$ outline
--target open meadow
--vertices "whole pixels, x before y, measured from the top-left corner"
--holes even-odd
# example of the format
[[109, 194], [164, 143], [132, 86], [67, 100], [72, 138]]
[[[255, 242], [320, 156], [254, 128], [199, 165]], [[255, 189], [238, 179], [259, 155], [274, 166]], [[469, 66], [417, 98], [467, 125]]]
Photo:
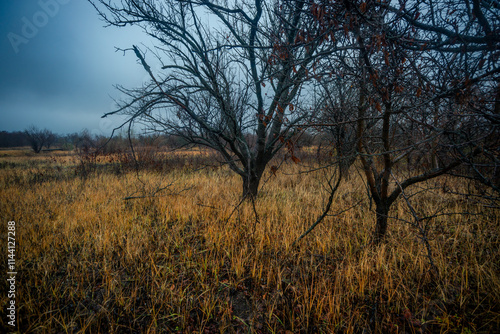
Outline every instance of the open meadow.
[[[302, 174], [315, 160], [302, 158], [302, 163], [284, 162], [277, 171], [265, 170], [258, 198], [241, 202], [241, 178], [224, 166], [220, 167], [210, 152], [195, 150], [164, 154], [149, 152], [154, 161], [135, 168], [126, 156], [108, 155], [88, 160], [72, 152], [47, 152], [36, 155], [26, 150], [2, 150], [0, 154], [0, 209], [2, 220], [2, 250], [6, 255], [7, 221], [16, 221], [16, 277], [17, 328], [20, 333], [462, 333], [492, 333], [500, 331], [500, 222], [498, 211], [478, 204], [474, 200], [454, 193], [464, 192], [470, 184], [444, 176], [419, 185], [424, 191], [413, 190], [412, 204], [421, 216], [437, 214], [429, 223], [428, 240], [435, 269], [430, 264], [427, 250], [416, 229], [407, 223], [412, 217], [404, 200], [400, 199], [392, 209], [387, 238], [378, 247], [370, 244], [376, 219], [363, 181], [354, 165], [350, 172], [353, 177], [343, 179], [335, 196], [330, 214], [308, 235], [292, 247], [295, 240], [321, 215], [328, 197], [324, 170]], [[8, 301], [5, 282], [0, 297], [1, 310], [6, 311]], [[8, 330], [7, 317], [1, 316], [0, 326]], [[0, 268], [5, 274], [7, 259], [4, 254]]]

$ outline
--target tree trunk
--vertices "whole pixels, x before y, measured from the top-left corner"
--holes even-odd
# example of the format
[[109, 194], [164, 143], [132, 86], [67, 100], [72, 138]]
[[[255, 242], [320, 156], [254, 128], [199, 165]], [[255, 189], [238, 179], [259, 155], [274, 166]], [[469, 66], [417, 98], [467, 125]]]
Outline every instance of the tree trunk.
[[339, 141], [336, 148], [339, 161], [339, 167], [343, 178], [349, 181], [349, 172], [350, 168], [353, 164], [357, 158], [356, 153], [356, 140], [355, 138], [351, 140], [346, 140], [341, 142]]
[[375, 228], [373, 240], [374, 244], [378, 244], [384, 239], [387, 229], [388, 217], [389, 209], [389, 205], [385, 204], [377, 204], [376, 207], [376, 226]]
[[439, 161], [437, 155], [435, 147], [431, 153], [431, 167], [432, 169], [436, 169], [439, 168]]
[[242, 177], [243, 181], [243, 191], [242, 196], [245, 197], [250, 198], [254, 198], [256, 197], [258, 193], [258, 189], [262, 173], [257, 174], [253, 173], [248, 173], [251, 175], [247, 175]]
[[243, 197], [247, 196], [246, 197], [250, 198], [250, 197], [254, 198], [256, 197], [259, 190], [259, 186], [260, 178], [250, 177], [243, 177]]

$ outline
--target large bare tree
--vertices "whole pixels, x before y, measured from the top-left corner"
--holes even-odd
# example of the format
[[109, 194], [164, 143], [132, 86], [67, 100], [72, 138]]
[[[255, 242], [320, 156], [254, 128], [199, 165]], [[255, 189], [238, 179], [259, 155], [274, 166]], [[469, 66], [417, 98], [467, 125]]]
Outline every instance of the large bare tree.
[[[499, 65], [500, 47], [500, 5], [499, 1], [479, 0], [458, 2], [450, 1], [407, 1], [404, 7], [398, 7], [385, 4], [386, 8], [417, 33], [419, 38], [407, 40], [406, 48], [431, 50], [427, 54], [432, 56], [436, 75], [440, 77], [440, 83], [432, 96], [435, 106], [447, 105], [453, 109], [454, 128], [447, 131], [448, 138], [455, 144], [449, 145], [463, 164], [460, 169], [454, 170], [451, 174], [477, 181], [487, 188], [479, 192], [489, 205], [499, 207], [500, 199], [500, 69]], [[456, 145], [456, 143], [467, 143], [468, 145]], [[470, 155], [471, 151], [478, 154]]]
[[[498, 117], [495, 113], [496, 100], [487, 99], [495, 94], [498, 77], [499, 24], [498, 6], [494, 2], [478, 1], [459, 3], [447, 1], [402, 1], [398, 2], [354, 1], [348, 0], [343, 2], [321, 3], [313, 16], [318, 21], [328, 23], [331, 28], [344, 27], [344, 31], [337, 32], [337, 49], [347, 49], [340, 59], [337, 51], [321, 65], [330, 70], [332, 62], [338, 64], [337, 75], [341, 78], [336, 85], [324, 85], [328, 102], [323, 109], [336, 133], [341, 133], [346, 125], [356, 122], [356, 147], [371, 199], [375, 204], [376, 224], [373, 241], [378, 244], [386, 234], [391, 207], [409, 187], [453, 171], [465, 162], [471, 164], [486, 153], [498, 160], [498, 141], [492, 140], [498, 132]], [[348, 105], [342, 95], [351, 90], [351, 98]], [[398, 166], [407, 165], [403, 174]], [[353, 100], [357, 100], [357, 106], [353, 108]]]
[[[182, 137], [186, 142], [209, 147], [219, 152], [230, 168], [241, 176], [243, 183], [243, 196], [257, 195], [260, 179], [268, 163], [278, 151], [287, 145], [297, 129], [296, 124], [308, 117], [307, 112], [297, 106], [305, 94], [304, 86], [311, 76], [315, 62], [331, 45], [323, 45], [310, 36], [315, 32], [307, 26], [303, 17], [309, 8], [304, 1], [266, 1], [170, 0], [166, 1], [134, 0], [115, 1], [101, 0], [92, 2], [105, 22], [117, 26], [138, 25], [155, 41], [155, 45], [145, 51], [134, 45], [131, 49], [152, 80], [143, 87], [135, 89], [120, 89], [130, 97], [117, 110], [104, 116], [119, 113], [128, 115], [128, 122], [140, 122], [153, 131], [158, 131]], [[152, 62], [161, 66], [155, 71]]]

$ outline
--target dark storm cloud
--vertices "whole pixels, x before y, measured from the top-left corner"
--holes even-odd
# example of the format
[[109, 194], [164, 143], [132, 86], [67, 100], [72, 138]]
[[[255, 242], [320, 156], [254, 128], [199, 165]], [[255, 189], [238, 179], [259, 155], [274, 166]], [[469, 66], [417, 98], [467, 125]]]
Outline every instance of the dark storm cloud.
[[112, 98], [120, 98], [119, 92], [113, 88], [114, 83], [130, 87], [140, 85], [145, 75], [132, 54], [116, 53], [114, 47], [128, 48], [133, 44], [144, 42], [144, 35], [138, 30], [130, 29], [104, 28], [94, 9], [87, 1], [77, 0], [43, 0], [29, 1], [3, 0], [0, 5], [0, 35], [1, 39], [0, 60], [0, 129], [9, 131], [22, 130], [32, 123], [62, 133], [79, 131], [84, 128], [97, 132], [101, 131], [106, 132], [111, 126], [107, 120], [101, 120], [101, 115], [112, 110], [113, 106]]

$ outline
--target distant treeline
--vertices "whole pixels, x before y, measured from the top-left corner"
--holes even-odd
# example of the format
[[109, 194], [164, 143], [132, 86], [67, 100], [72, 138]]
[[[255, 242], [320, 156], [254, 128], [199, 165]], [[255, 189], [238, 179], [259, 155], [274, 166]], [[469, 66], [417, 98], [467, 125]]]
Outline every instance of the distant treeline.
[[[93, 135], [87, 130], [83, 130], [78, 133], [63, 134], [58, 134], [46, 129], [39, 129], [35, 127], [31, 127], [23, 131], [0, 131], [0, 148], [10, 148], [32, 146], [39, 146], [39, 150], [58, 149], [70, 150], [84, 146], [99, 146], [104, 145], [125, 147], [130, 145], [128, 136], [116, 135], [112, 138], [101, 135]], [[153, 138], [158, 139], [159, 136], [148, 136], [140, 135], [138, 136], [133, 136], [133, 140], [134, 144], [141, 143], [149, 143], [153, 141]], [[176, 140], [164, 138], [166, 143], [172, 144]]]
[[[19, 147], [32, 146], [33, 135], [34, 133], [31, 128], [24, 131], [16, 131], [12, 132], [6, 131], [0, 131], [0, 148], [12, 148]], [[36, 130], [38, 135], [45, 134], [43, 146], [47, 149], [57, 147], [61, 148], [64, 144], [72, 142], [74, 139], [79, 137], [79, 134], [59, 135], [52, 132], [48, 130], [39, 131], [35, 128], [32, 128]]]
[[[83, 130], [79, 133], [63, 134], [56, 134], [46, 129], [30, 128], [24, 131], [16, 131], [12, 132], [6, 131], [0, 131], [0, 148], [10, 148], [32, 146], [34, 145], [33, 141], [41, 141], [42, 133], [45, 135], [43, 142], [38, 143], [40, 150], [58, 149], [71, 150], [76, 148], [89, 147], [102, 147], [106, 150], [127, 149], [130, 145], [130, 141], [127, 135], [118, 134], [111, 138], [101, 135], [93, 135], [87, 130]], [[177, 147], [188, 145], [183, 139], [177, 136], [161, 134], [156, 133], [148, 135], [141, 134], [132, 136], [132, 143], [135, 145], [160, 146]], [[328, 141], [329, 138], [315, 136], [304, 132], [295, 142], [298, 147], [314, 145], [321, 145], [324, 140]], [[248, 135], [250, 142], [253, 135]]]
[[6, 148], [11, 147], [15, 147], [28, 146], [29, 144], [28, 139], [25, 133], [20, 131], [11, 132], [5, 131], [1, 131], [0, 134], [0, 147], [4, 147]]

